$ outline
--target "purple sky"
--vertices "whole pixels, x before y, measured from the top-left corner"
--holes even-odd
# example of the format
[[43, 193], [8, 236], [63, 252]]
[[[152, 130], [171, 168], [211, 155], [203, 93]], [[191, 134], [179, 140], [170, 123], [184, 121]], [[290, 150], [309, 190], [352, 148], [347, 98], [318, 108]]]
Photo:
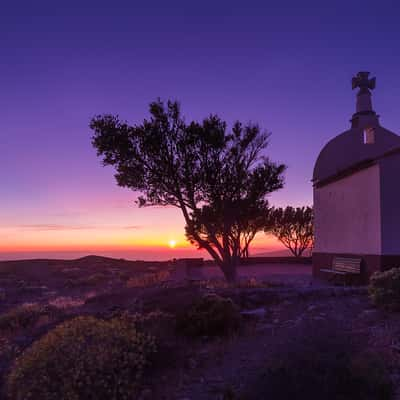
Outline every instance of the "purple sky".
[[[314, 161], [325, 142], [349, 127], [349, 120], [355, 108], [355, 93], [351, 92], [350, 78], [360, 70], [368, 70], [378, 79], [373, 98], [375, 109], [381, 116], [381, 124], [395, 132], [400, 132], [398, 111], [400, 82], [399, 68], [400, 54], [399, 6], [396, 2], [348, 1], [296, 1], [264, 2], [240, 1], [165, 2], [109, 1], [108, 2], [3, 1], [0, 10], [0, 122], [0, 200], [0, 252], [71, 250], [95, 251], [101, 248], [115, 247], [140, 249], [165, 247], [169, 240], [176, 240], [179, 247], [184, 245], [182, 219], [177, 211], [170, 209], [137, 209], [132, 203], [136, 195], [116, 186], [112, 170], [102, 168], [91, 146], [88, 124], [91, 117], [100, 113], [116, 113], [132, 122], [138, 122], [147, 116], [148, 103], [158, 97], [178, 99], [187, 119], [199, 119], [216, 112], [230, 123], [236, 120], [257, 122], [272, 133], [269, 151], [271, 159], [288, 164], [286, 188], [270, 197], [275, 205], [306, 205], [312, 202], [311, 178]], [[260, 249], [270, 248], [274, 244], [264, 236], [256, 243]]]

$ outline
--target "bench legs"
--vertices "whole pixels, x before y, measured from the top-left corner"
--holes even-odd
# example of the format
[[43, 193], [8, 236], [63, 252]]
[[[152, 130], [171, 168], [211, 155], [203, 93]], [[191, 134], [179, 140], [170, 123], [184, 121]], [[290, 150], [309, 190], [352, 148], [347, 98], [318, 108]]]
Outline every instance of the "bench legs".
[[329, 273], [325, 272], [324, 274], [323, 272], [323, 277], [330, 283], [334, 285], [338, 285], [340, 284], [344, 286], [351, 286], [357, 276], [358, 275], [350, 274], [341, 274]]

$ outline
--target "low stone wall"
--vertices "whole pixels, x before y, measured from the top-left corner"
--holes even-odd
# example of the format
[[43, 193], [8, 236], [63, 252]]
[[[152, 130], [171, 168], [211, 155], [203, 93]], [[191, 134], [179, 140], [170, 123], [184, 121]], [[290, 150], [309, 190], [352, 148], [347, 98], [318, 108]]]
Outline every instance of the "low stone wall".
[[266, 264], [312, 264], [312, 257], [298, 257], [300, 258], [292, 257], [248, 257], [250, 258], [245, 258], [241, 260], [241, 265], [245, 265]]
[[175, 277], [182, 279], [195, 280], [199, 280], [204, 279], [203, 269], [204, 265], [204, 258], [183, 258], [181, 259], [177, 259], [173, 261], [173, 266], [175, 270]]

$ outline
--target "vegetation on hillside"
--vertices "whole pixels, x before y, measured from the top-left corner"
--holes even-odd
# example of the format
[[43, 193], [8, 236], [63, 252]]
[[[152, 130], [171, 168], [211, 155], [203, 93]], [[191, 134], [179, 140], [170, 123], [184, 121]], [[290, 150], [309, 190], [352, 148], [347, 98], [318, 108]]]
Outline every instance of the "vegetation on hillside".
[[74, 400], [79, 399], [115, 400], [126, 399], [138, 393], [145, 369], [149, 365], [150, 357], [155, 351], [154, 339], [146, 334], [138, 332], [133, 324], [128, 323], [126, 319], [101, 320], [93, 317], [78, 317], [62, 324], [51, 330], [41, 338], [35, 342], [16, 359], [8, 376], [6, 387], [7, 395], [12, 399]]

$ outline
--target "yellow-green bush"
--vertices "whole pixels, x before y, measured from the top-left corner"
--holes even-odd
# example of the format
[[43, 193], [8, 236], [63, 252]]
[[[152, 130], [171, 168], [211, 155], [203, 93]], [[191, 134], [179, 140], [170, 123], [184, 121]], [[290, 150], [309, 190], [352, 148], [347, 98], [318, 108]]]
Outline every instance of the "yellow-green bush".
[[182, 334], [189, 337], [208, 336], [222, 336], [231, 334], [239, 329], [241, 320], [240, 312], [237, 306], [233, 303], [231, 299], [225, 298], [213, 294], [204, 296], [187, 310], [177, 316], [177, 331]]
[[372, 301], [375, 305], [389, 308], [394, 309], [400, 309], [400, 268], [393, 268], [383, 272], [378, 272], [374, 273], [370, 280], [369, 289], [369, 294]]
[[155, 351], [154, 339], [150, 336], [137, 331], [134, 325], [124, 319], [116, 318], [109, 320], [103, 320], [92, 317], [77, 317], [56, 327], [36, 342], [16, 359], [7, 378], [6, 390], [10, 399], [21, 400], [37, 399], [44, 400], [106, 400], [133, 399], [139, 388], [146, 367], [149, 363], [152, 355]]

